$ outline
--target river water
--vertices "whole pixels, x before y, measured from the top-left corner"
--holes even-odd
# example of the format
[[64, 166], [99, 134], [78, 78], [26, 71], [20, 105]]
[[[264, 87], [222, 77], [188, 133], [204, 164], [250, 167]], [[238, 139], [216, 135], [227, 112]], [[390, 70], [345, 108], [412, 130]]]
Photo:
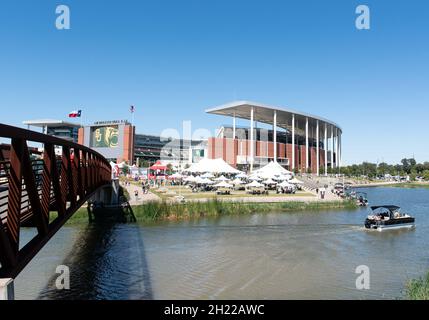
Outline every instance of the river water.
[[[130, 224], [105, 224], [63, 228], [15, 280], [16, 299], [394, 299], [403, 297], [404, 285], [408, 279], [423, 276], [429, 268], [429, 189], [371, 188], [365, 190], [371, 204], [397, 204], [416, 217], [417, 229], [380, 232], [364, 230], [363, 223], [369, 209], [346, 210], [334, 210], [319, 212], [275, 213], [224, 217], [182, 222], [167, 222], [148, 225]], [[56, 290], [55, 281], [59, 274], [55, 273], [57, 265], [67, 265], [70, 270], [70, 290]], [[356, 290], [356, 268], [362, 265], [368, 266], [370, 271], [370, 290]], [[30, 231], [23, 231], [23, 237], [30, 235]]]

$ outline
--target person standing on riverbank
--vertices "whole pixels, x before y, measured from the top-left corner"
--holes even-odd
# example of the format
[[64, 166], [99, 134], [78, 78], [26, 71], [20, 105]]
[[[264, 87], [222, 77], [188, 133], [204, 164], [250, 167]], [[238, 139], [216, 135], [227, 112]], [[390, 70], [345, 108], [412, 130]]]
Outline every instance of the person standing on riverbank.
[[324, 187], [320, 189], [320, 198], [323, 200], [325, 197], [326, 190]]

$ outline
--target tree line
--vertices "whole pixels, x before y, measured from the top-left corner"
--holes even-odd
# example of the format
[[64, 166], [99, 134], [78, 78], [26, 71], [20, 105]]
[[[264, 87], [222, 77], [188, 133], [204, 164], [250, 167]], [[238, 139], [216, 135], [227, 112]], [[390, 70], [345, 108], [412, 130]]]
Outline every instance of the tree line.
[[429, 181], [429, 162], [417, 163], [415, 159], [411, 158], [403, 158], [400, 164], [392, 165], [384, 162], [377, 164], [376, 163], [364, 162], [360, 164], [356, 164], [348, 166], [341, 167], [341, 173], [347, 176], [366, 176], [370, 178], [380, 177], [384, 176], [388, 174], [392, 176], [409, 176], [411, 180], [416, 180], [417, 177], [421, 177], [424, 179]]

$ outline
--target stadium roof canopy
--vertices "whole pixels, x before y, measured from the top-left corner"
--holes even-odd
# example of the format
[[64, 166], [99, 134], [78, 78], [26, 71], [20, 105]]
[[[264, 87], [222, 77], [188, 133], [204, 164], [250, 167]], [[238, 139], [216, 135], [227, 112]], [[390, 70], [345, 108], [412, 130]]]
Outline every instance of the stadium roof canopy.
[[47, 126], [50, 127], [61, 126], [80, 127], [80, 124], [70, 122], [62, 121], [64, 120], [46, 119], [39, 119], [37, 120], [31, 120], [23, 121], [24, 126], [25, 125], [38, 127], [42, 127], [42, 128]]
[[275, 110], [277, 114], [277, 126], [283, 128], [291, 130], [292, 126], [292, 115], [295, 115], [295, 119], [299, 127], [302, 128], [305, 124], [306, 118], [308, 118], [309, 124], [311, 126], [316, 126], [317, 119], [319, 122], [320, 130], [322, 130], [325, 122], [328, 126], [329, 131], [331, 126], [339, 129], [341, 133], [342, 131], [341, 127], [334, 122], [324, 118], [317, 116], [283, 107], [269, 106], [264, 104], [245, 101], [236, 101], [212, 108], [206, 110], [207, 113], [240, 118], [250, 120], [252, 106], [254, 109], [254, 120], [260, 122], [268, 124], [273, 124], [274, 112]]

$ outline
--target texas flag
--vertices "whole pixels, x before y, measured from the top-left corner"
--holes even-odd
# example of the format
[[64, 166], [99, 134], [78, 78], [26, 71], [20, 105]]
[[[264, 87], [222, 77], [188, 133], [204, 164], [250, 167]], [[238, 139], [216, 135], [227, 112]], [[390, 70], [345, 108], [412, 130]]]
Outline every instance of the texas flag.
[[69, 118], [72, 118], [81, 117], [81, 110], [76, 110], [69, 113]]

